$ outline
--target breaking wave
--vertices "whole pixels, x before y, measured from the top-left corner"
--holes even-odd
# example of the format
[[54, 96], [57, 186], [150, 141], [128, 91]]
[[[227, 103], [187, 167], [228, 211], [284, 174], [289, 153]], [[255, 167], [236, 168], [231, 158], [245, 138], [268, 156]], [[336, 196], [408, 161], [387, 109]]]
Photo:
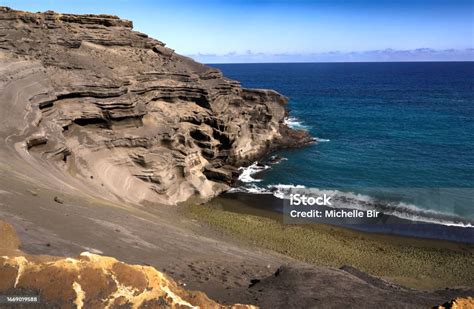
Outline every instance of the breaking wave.
[[[309, 128], [310, 127], [304, 124], [303, 123], [303, 122], [298, 119], [294, 117], [288, 117], [284, 119], [284, 124], [293, 129], [302, 130], [308, 130]], [[320, 142], [328, 142], [331, 140], [317, 137], [314, 137], [313, 140], [319, 143]]]
[[328, 142], [331, 140], [327, 139], [325, 139], [316, 137], [313, 139], [317, 142]]
[[[377, 198], [367, 195], [348, 191], [307, 188], [301, 185], [283, 184], [270, 185], [262, 186], [256, 185], [263, 180], [254, 176], [269, 169], [274, 165], [288, 159], [277, 156], [272, 156], [262, 163], [257, 161], [249, 166], [239, 168], [240, 174], [238, 178], [242, 186], [232, 188], [226, 192], [231, 193], [268, 194], [280, 199], [289, 200], [291, 194], [299, 193], [313, 196], [326, 194], [331, 196], [331, 200], [334, 208], [355, 209], [364, 211], [369, 210], [376, 210], [388, 215], [411, 221], [438, 224], [449, 226], [465, 227], [474, 228], [474, 220], [465, 218], [452, 214], [421, 208], [413, 204], [400, 201], [393, 201]], [[284, 120], [289, 127], [301, 129], [306, 127], [294, 117], [290, 117]], [[329, 142], [329, 139], [315, 138], [316, 142]]]
[[275, 198], [289, 200], [291, 194], [299, 193], [313, 196], [326, 194], [331, 196], [332, 208], [356, 209], [365, 211], [368, 210], [376, 210], [388, 215], [411, 221], [461, 227], [474, 228], [474, 221], [454, 215], [432, 210], [423, 209], [409, 203], [401, 202], [396, 202], [379, 199], [367, 195], [351, 192], [346, 192], [338, 190], [309, 189], [304, 186], [298, 185], [287, 185], [283, 184], [271, 185], [260, 187], [254, 184], [231, 189], [228, 193], [235, 193], [239, 192], [257, 194], [272, 194]]
[[258, 162], [254, 162], [254, 163], [247, 167], [243, 167], [239, 168], [239, 171], [241, 171], [240, 176], [239, 174], [238, 180], [244, 183], [260, 182], [262, 180], [260, 179], [256, 179], [251, 176], [254, 175], [265, 170], [269, 169], [271, 167], [268, 165], [263, 165]]
[[308, 128], [308, 126], [304, 125], [301, 121], [294, 117], [288, 117], [284, 119], [284, 124], [293, 129], [300, 129], [307, 130]]

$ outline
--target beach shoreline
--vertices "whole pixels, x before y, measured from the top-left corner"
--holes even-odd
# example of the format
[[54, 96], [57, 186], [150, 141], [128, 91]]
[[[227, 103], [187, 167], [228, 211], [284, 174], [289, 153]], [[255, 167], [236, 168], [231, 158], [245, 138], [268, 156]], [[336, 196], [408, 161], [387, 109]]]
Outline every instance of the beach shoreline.
[[[448, 242], [417, 240], [408, 238], [382, 237], [377, 241], [363, 233], [323, 226], [317, 231], [324, 242], [311, 240], [316, 232], [291, 225], [281, 227], [263, 217], [254, 217], [227, 212], [223, 220], [219, 220], [219, 213], [195, 201], [179, 207], [153, 204], [140, 206], [113, 202], [83, 195], [71, 195], [45, 187], [0, 168], [0, 180], [2, 209], [0, 216], [17, 230], [22, 250], [29, 254], [64, 256], [76, 256], [85, 251], [112, 257], [131, 264], [150, 265], [175, 279], [177, 283], [188, 289], [203, 291], [211, 298], [223, 304], [245, 303], [258, 305], [262, 308], [287, 308], [289, 298], [297, 309], [337, 302], [339, 307], [355, 306], [378, 309], [382, 304], [401, 307], [431, 307], [457, 297], [473, 296], [472, 278], [469, 272], [473, 254], [472, 246]], [[320, 248], [313, 257], [321, 259], [318, 263], [305, 258], [304, 250], [291, 252], [290, 243], [298, 245], [304, 236], [314, 248]], [[270, 244], [276, 240], [281, 251], [261, 244], [266, 242]], [[250, 232], [254, 238], [250, 239], [239, 233], [239, 229]], [[290, 239], [280, 232], [282, 228], [289, 230]], [[371, 263], [372, 269], [364, 268], [364, 261]], [[341, 290], [347, 290], [347, 297], [340, 297]], [[209, 203], [220, 203], [220, 196]], [[403, 277], [409, 270], [414, 276]], [[387, 269], [391, 271], [388, 275], [381, 272]], [[63, 203], [55, 202], [57, 195]], [[268, 234], [281, 238], [268, 238]], [[401, 272], [395, 269], [404, 266]]]
[[357, 230], [352, 228], [322, 224], [283, 224], [282, 215], [270, 210], [267, 203], [270, 195], [245, 195], [232, 193], [222, 195], [202, 205], [188, 204], [181, 209], [187, 217], [204, 223], [214, 229], [235, 238], [264, 249], [270, 250], [313, 265], [339, 268], [347, 266], [354, 267], [364, 272], [410, 288], [429, 290], [443, 288], [450, 286], [467, 286], [471, 288], [474, 278], [470, 271], [474, 254], [474, 245], [462, 242], [397, 235], [377, 232], [373, 230], [370, 232]]
[[[307, 219], [304, 224], [313, 224], [324, 223], [357, 231], [382, 234], [405, 237], [421, 238], [464, 243], [474, 244], [474, 228], [470, 227], [454, 226], [406, 219], [390, 214], [380, 213], [380, 220], [365, 220], [365, 223], [355, 224], [350, 223], [351, 220], [337, 219], [330, 220], [320, 219]], [[289, 204], [288, 200], [279, 198], [270, 193], [261, 194], [257, 194], [241, 192], [221, 193], [220, 198], [224, 200], [234, 200], [242, 204], [238, 207], [231, 207], [232, 203], [225, 203], [225, 210], [236, 212], [242, 212], [248, 214], [255, 214], [283, 221], [287, 224], [296, 223], [300, 223], [306, 220], [291, 220], [286, 212]], [[322, 211], [330, 211], [339, 208], [333, 208], [326, 206], [310, 207]], [[342, 208], [349, 211], [355, 208]]]

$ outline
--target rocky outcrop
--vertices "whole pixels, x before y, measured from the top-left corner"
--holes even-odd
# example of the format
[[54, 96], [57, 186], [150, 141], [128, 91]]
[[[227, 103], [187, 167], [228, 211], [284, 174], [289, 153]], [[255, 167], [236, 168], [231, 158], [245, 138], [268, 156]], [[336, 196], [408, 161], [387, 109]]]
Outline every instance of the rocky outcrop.
[[467, 309], [474, 308], [474, 298], [472, 297], [468, 297], [466, 298], [457, 298], [445, 303], [445, 304], [435, 307], [433, 308], [442, 309]]
[[272, 90], [243, 89], [238, 82], [223, 77], [221, 72], [177, 54], [163, 43], [133, 30], [131, 22], [108, 15], [75, 15], [50, 12], [32, 13], [0, 8], [0, 100], [2, 108], [0, 131], [8, 147], [24, 160], [41, 160], [42, 173], [63, 173], [59, 177], [71, 187], [78, 188], [77, 180], [93, 194], [135, 203], [154, 202], [172, 204], [197, 196], [207, 199], [227, 189], [236, 178], [238, 167], [249, 163], [278, 147], [300, 146], [312, 141], [308, 134], [289, 129], [283, 122], [286, 115], [285, 104], [288, 99]]
[[150, 266], [132, 265], [123, 263], [115, 259], [86, 252], [75, 258], [65, 258], [61, 257], [28, 255], [19, 250], [19, 242], [12, 226], [0, 220], [0, 286], [0, 294], [4, 295], [31, 296], [40, 296], [41, 302], [41, 307], [56, 308], [186, 308], [231, 308], [235, 309], [258, 308], [250, 305], [241, 305], [223, 306], [208, 298], [204, 293], [185, 290], [173, 280]]

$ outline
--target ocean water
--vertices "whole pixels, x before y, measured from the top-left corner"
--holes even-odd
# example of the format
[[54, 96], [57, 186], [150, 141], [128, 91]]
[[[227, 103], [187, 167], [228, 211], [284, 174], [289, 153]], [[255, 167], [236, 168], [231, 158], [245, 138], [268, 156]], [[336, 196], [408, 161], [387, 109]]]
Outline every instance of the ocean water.
[[288, 104], [291, 116], [286, 122], [291, 126], [308, 130], [319, 142], [307, 147], [278, 152], [285, 160], [261, 170], [256, 174], [257, 169], [247, 169], [242, 185], [252, 192], [261, 192], [271, 187], [290, 188], [295, 185], [310, 188], [332, 189], [350, 193], [356, 204], [358, 199], [376, 198], [391, 201], [392, 212], [405, 213], [407, 217], [425, 217], [425, 221], [470, 226], [474, 220], [474, 62], [452, 62], [448, 63], [315, 63], [293, 64], [215, 64], [211, 65], [222, 70], [225, 76], [240, 81], [244, 87], [274, 89], [291, 99]]

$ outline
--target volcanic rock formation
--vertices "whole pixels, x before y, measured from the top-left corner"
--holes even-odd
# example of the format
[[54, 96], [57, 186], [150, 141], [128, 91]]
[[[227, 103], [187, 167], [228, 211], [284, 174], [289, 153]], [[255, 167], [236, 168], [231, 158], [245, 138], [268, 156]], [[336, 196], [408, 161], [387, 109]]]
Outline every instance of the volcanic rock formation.
[[229, 188], [235, 179], [238, 167], [249, 163], [278, 147], [299, 146], [312, 141], [307, 133], [290, 129], [282, 122], [287, 114], [284, 106], [288, 99], [274, 91], [241, 88], [238, 82], [223, 77], [220, 71], [201, 64], [177, 54], [163, 43], [132, 29], [132, 22], [107, 15], [81, 15], [59, 14], [53, 12], [29, 13], [0, 7], [0, 99], [2, 110], [0, 133], [13, 157], [30, 162], [45, 179], [52, 178], [61, 179], [66, 188], [134, 203], [153, 202], [172, 204], [197, 196], [207, 199]]

